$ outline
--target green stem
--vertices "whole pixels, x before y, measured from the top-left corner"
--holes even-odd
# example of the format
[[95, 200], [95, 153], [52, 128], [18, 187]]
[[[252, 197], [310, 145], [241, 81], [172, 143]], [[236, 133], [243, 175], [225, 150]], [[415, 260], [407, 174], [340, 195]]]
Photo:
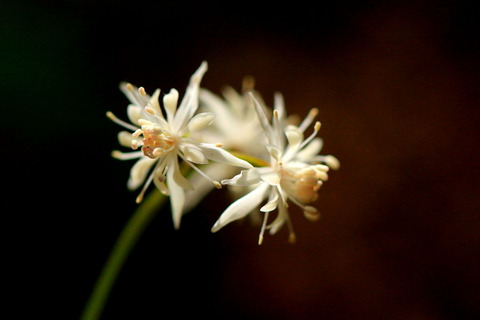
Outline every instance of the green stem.
[[112, 287], [119, 274], [121, 269], [125, 262], [131, 250], [137, 241], [145, 228], [159, 210], [160, 205], [162, 205], [167, 198], [155, 189], [149, 195], [135, 211], [119, 236], [105, 265], [95, 285], [91, 295], [82, 314], [81, 320], [94, 320], [99, 319]]

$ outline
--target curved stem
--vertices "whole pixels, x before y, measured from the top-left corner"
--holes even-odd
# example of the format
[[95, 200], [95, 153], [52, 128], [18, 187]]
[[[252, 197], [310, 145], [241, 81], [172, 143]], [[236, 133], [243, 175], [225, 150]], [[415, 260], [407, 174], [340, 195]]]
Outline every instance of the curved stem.
[[160, 206], [164, 203], [166, 197], [155, 189], [149, 195], [135, 211], [119, 236], [114, 246], [108, 259], [103, 268], [90, 297], [81, 316], [81, 320], [98, 320], [101, 314], [112, 287], [119, 274], [121, 269], [125, 262], [131, 250], [139, 238], [143, 231], [158, 211]]

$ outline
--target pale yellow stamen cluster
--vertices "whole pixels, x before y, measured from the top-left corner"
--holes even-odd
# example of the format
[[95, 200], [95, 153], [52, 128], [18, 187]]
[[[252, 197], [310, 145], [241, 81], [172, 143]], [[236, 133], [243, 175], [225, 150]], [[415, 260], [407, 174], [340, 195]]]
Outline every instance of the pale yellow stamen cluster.
[[[175, 143], [175, 139], [167, 132], [162, 131], [158, 126], [151, 124], [142, 125], [141, 133], [139, 133], [143, 135], [143, 144], [142, 151], [144, 155], [152, 159], [156, 159], [164, 155], [174, 147]], [[134, 139], [136, 134], [138, 135], [137, 130], [132, 136]], [[136, 140], [132, 140], [132, 147], [133, 147]]]

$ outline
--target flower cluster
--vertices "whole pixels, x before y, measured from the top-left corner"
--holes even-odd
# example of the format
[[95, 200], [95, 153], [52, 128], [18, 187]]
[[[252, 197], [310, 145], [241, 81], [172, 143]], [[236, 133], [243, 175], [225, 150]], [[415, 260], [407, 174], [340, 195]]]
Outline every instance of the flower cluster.
[[[192, 76], [182, 100], [178, 106], [179, 93], [174, 89], [163, 95], [163, 112], [160, 103], [160, 89], [156, 90], [152, 95], [147, 94], [143, 87], [136, 87], [128, 83], [121, 83], [120, 88], [130, 100], [127, 111], [130, 124], [107, 112], [108, 117], [129, 131], [119, 132], [118, 139], [121, 145], [131, 148], [131, 152], [112, 151], [112, 155], [119, 159], [138, 159], [131, 169], [128, 188], [133, 190], [142, 187], [136, 202], [141, 202], [146, 191], [152, 183], [164, 194], [170, 197], [174, 227], [179, 228], [182, 215], [193, 209], [211, 190], [227, 185], [234, 192], [236, 187], [240, 193], [239, 198], [222, 213], [212, 228], [214, 233], [229, 223], [252, 214], [264, 213], [258, 244], [262, 243], [265, 229], [274, 235], [284, 224], [288, 226], [290, 241], [295, 241], [295, 236], [288, 212], [289, 202], [299, 206], [308, 220], [316, 220], [319, 216], [318, 211], [311, 205], [317, 198], [318, 190], [327, 179], [329, 169], [338, 169], [339, 163], [336, 157], [319, 155], [323, 141], [317, 137], [321, 122], [313, 122], [319, 110], [313, 108], [302, 122], [296, 125], [287, 117], [282, 96], [276, 93], [273, 109], [268, 108], [259, 95], [253, 88], [253, 79], [246, 78], [241, 94], [228, 86], [220, 97], [199, 86], [208, 64], [203, 62], [199, 68]], [[314, 132], [307, 137], [303, 134], [313, 123]], [[277, 214], [275, 219], [269, 224], [269, 213], [276, 210]], [[183, 168], [191, 170], [188, 176]]]

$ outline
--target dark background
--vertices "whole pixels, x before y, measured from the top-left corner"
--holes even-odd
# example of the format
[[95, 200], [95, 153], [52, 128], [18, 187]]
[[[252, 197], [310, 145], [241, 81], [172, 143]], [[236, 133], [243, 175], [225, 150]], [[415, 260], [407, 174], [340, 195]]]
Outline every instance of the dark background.
[[210, 5], [204, 2], [159, 1], [154, 4], [131, 1], [0, 1], [0, 49], [2, 113], [3, 221], [3, 265], [7, 266], [4, 290], [18, 320], [28, 313], [53, 319], [77, 319], [119, 232], [135, 209], [135, 194], [125, 189], [131, 163], [111, 159], [110, 151], [118, 148], [116, 134], [120, 128], [104, 117], [108, 109], [124, 119], [127, 101], [118, 89], [119, 81], [127, 80], [152, 92], [157, 87], [165, 91], [176, 88], [183, 93], [190, 76], [204, 59], [210, 64], [202, 85], [218, 94], [224, 84], [239, 89], [243, 76], [254, 75], [257, 88], [269, 104], [275, 91], [283, 92], [288, 112], [305, 116], [310, 107], [319, 107], [325, 146], [323, 153], [336, 155], [343, 165], [322, 188], [317, 205], [323, 217], [317, 224], [306, 221], [295, 209], [291, 213], [298, 240], [294, 245], [287, 243], [286, 229], [273, 237], [267, 236], [262, 247], [256, 244], [259, 228], [245, 223], [234, 223], [214, 235], [208, 231], [229, 201], [223, 191], [217, 191], [182, 220], [182, 229], [174, 232], [168, 208], [158, 214], [135, 247], [112, 292], [102, 319], [151, 319], [190, 316], [220, 319], [476, 319], [480, 318], [479, 207], [479, 33], [474, 8], [468, 1], [350, 1], [321, 3], [319, 8], [299, 2], [258, 7], [259, 2], [232, 2]]

